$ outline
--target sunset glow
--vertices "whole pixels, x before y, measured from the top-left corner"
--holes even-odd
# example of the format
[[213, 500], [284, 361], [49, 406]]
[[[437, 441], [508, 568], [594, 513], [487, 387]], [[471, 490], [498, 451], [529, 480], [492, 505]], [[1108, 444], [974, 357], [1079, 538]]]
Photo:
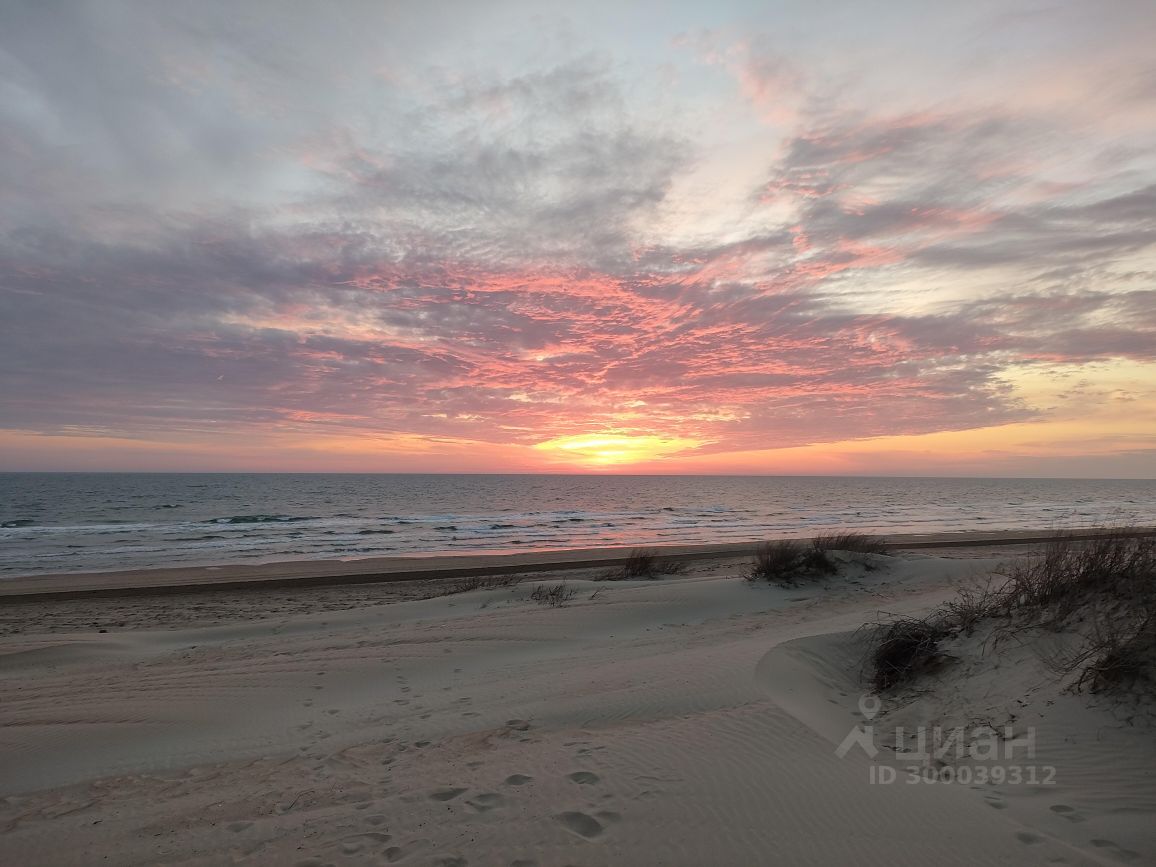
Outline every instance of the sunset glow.
[[836, 4], [817, 18], [810, 3], [670, 4], [659, 17], [643, 4], [343, 4], [270, 5], [264, 15], [237, 16], [228, 4], [113, 3], [98, 15], [82, 5], [19, 4], [0, 14], [0, 296], [0, 469], [933, 474], [1156, 476], [1156, 5], [1135, 2], [1026, 4]]
[[663, 457], [699, 447], [700, 442], [689, 439], [667, 438], [656, 436], [634, 436], [610, 434], [595, 434], [558, 438], [537, 444], [534, 448], [556, 455], [563, 461], [578, 466], [605, 466], [637, 464], [654, 461]]

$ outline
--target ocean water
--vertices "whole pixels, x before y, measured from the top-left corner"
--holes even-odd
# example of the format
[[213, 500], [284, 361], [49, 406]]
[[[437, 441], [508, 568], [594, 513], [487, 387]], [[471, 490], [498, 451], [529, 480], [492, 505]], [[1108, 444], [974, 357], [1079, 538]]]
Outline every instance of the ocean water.
[[355, 558], [424, 553], [496, 552], [593, 546], [733, 542], [806, 535], [839, 527], [894, 534], [1013, 528], [1052, 529], [1131, 521], [1156, 525], [1156, 481], [785, 477], [325, 474], [178, 474], [0, 473], [0, 578], [35, 574], [303, 559]]

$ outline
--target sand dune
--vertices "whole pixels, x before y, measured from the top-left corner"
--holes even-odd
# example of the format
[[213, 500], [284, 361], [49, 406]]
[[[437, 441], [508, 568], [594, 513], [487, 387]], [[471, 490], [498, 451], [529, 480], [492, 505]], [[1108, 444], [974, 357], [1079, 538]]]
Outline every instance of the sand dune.
[[[438, 864], [442, 865], [1073, 864], [1151, 863], [1156, 857], [1156, 786], [1152, 743], [1075, 696], [1054, 717], [1040, 694], [1041, 743], [1061, 772], [1056, 786], [870, 785], [868, 757], [856, 752], [837, 759], [834, 745], [860, 721], [855, 629], [879, 611], [919, 611], [946, 597], [955, 581], [993, 567], [990, 558], [948, 559], [908, 553], [876, 571], [857, 571], [808, 590], [755, 587], [735, 579], [738, 561], [700, 563], [685, 575], [657, 581], [600, 583], [581, 570], [564, 576], [577, 595], [562, 608], [543, 607], [527, 598], [532, 586], [562, 579], [540, 576], [512, 587], [425, 599], [352, 598], [351, 607], [312, 611], [284, 607], [275, 591], [237, 595], [229, 611], [167, 628], [147, 628], [136, 601], [106, 600], [105, 623], [126, 605], [125, 626], [101, 633], [51, 614], [0, 639], [0, 752], [0, 862], [8, 864]], [[902, 713], [945, 718], [1017, 696], [1019, 680], [990, 695], [1004, 675], [958, 672], [952, 708], [910, 705]], [[168, 607], [199, 604], [182, 597], [149, 603]]]

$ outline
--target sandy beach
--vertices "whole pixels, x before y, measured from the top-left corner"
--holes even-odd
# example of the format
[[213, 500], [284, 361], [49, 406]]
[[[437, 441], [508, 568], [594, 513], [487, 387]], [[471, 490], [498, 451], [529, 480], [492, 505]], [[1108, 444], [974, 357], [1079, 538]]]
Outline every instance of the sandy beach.
[[0, 867], [1140, 867], [1156, 859], [1156, 0], [941, 2], [605, 2], [7, 0], [0, 12]]
[[[942, 549], [901, 549], [848, 564], [829, 580], [797, 589], [753, 585], [740, 579], [749, 558], [730, 551], [688, 558], [682, 573], [651, 580], [603, 581], [606, 565], [506, 574], [507, 585], [446, 595], [446, 576], [322, 586], [248, 585], [172, 595], [146, 589], [103, 598], [4, 598], [0, 610], [0, 862], [7, 864], [419, 864], [423, 865], [710, 864], [1119, 864], [1156, 862], [1156, 752], [1149, 725], [1121, 704], [1062, 692], [1048, 677], [1045, 657], [1031, 646], [1009, 648], [977, 665], [957, 666], [864, 717], [861, 626], [886, 614], [925, 611], [950, 596], [955, 588], [1033, 550], [1033, 543], [973, 546], [958, 538]], [[1047, 781], [905, 781], [902, 760], [838, 747], [853, 729], [971, 725], [982, 719], [1022, 739], [1031, 726], [1034, 756], [1015, 763], [1053, 770]], [[535, 601], [534, 590], [565, 583], [569, 598], [557, 607]], [[873, 776], [881, 762], [899, 768], [899, 781], [883, 785]]]

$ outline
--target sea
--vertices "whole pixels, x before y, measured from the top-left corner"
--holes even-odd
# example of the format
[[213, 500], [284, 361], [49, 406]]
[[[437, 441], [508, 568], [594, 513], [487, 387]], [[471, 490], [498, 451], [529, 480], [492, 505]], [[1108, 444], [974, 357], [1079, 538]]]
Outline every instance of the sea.
[[596, 546], [636, 546], [753, 541], [846, 529], [887, 534], [1006, 529], [1075, 529], [1107, 523], [1156, 524], [1156, 480], [568, 475], [1, 473], [0, 478], [0, 579], [41, 574], [312, 559], [351, 559], [401, 555], [554, 550]]

